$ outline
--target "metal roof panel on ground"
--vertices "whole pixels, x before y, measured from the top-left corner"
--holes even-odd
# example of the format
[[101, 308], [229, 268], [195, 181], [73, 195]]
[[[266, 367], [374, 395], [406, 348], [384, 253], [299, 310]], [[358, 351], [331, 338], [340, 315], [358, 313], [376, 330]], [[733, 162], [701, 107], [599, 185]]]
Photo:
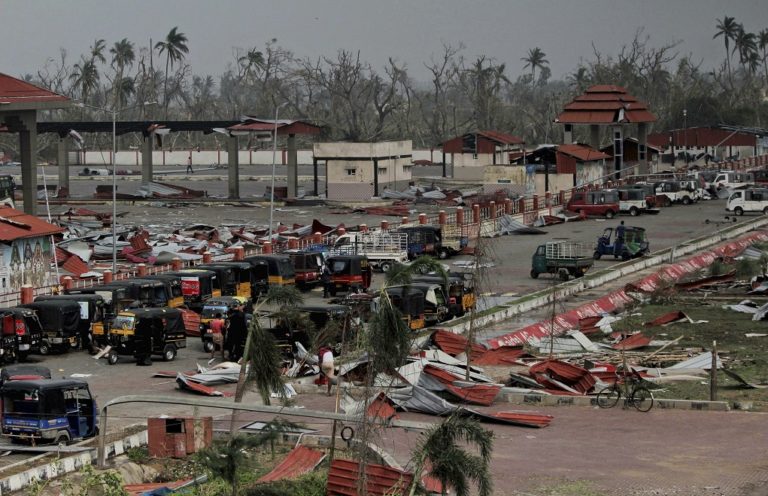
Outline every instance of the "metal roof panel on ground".
[[310, 472], [316, 468], [322, 461], [326, 457], [325, 453], [305, 446], [299, 445], [289, 452], [287, 456], [276, 466], [268, 473], [258, 479], [256, 483], [263, 483], [295, 478]]
[[[382, 465], [374, 464], [368, 464], [361, 467], [359, 462], [337, 458], [332, 461], [328, 475], [328, 480], [326, 488], [328, 496], [348, 496], [367, 495], [380, 496], [403, 493], [410, 485], [413, 479], [413, 474]], [[358, 492], [358, 482], [362, 473], [365, 477], [365, 487], [363, 493]]]
[[[712, 362], [712, 352], [706, 352], [689, 359], [665, 368], [665, 370], [699, 369], [702, 370], [711, 370]], [[722, 364], [719, 357], [717, 357], [716, 367], [721, 370]]]

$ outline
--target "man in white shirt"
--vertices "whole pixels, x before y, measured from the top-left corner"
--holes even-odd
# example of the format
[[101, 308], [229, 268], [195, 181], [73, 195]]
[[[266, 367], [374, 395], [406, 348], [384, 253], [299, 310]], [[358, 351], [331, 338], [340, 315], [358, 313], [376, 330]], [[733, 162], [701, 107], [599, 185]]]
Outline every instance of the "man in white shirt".
[[319, 351], [321, 366], [321, 371], [327, 381], [327, 395], [330, 397], [332, 385], [336, 380], [334, 358], [332, 349], [329, 347], [322, 347]]

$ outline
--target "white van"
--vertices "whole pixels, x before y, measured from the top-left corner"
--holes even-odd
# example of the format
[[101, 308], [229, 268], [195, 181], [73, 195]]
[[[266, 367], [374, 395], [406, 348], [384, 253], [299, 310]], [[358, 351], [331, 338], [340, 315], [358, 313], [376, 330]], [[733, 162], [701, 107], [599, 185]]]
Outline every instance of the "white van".
[[726, 206], [726, 210], [742, 216], [745, 212], [760, 212], [768, 215], [768, 189], [746, 189], [734, 191], [728, 198]]

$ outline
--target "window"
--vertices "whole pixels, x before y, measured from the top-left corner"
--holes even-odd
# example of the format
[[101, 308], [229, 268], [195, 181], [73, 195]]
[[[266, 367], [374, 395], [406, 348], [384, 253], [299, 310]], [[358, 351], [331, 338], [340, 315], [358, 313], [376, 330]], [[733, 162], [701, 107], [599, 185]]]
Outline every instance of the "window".
[[387, 168], [385, 167], [379, 167], [378, 169], [378, 173], [381, 174], [386, 174], [387, 172]]
[[357, 171], [357, 169], [346, 169], [346, 172], [347, 176], [355, 176]]

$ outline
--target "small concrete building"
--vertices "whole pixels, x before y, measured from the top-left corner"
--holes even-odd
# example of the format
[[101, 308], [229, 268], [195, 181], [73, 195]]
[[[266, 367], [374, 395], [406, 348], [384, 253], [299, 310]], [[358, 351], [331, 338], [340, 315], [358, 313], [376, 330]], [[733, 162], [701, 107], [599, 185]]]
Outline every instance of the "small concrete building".
[[[495, 178], [500, 178], [503, 182], [512, 178], [502, 177], [507, 175], [503, 169], [496, 170], [490, 173], [491, 178], [487, 178], [485, 168], [489, 166], [510, 166], [510, 153], [520, 152], [524, 144], [523, 140], [518, 137], [495, 131], [477, 131], [452, 138], [442, 143], [443, 153], [450, 156], [451, 169], [449, 176], [455, 179], [471, 181], [496, 183]], [[508, 171], [515, 177], [519, 175], [521, 171]]]
[[556, 194], [561, 191], [599, 181], [610, 170], [606, 171], [606, 160], [610, 160], [611, 156], [584, 144], [565, 144], [561, 145], [543, 145], [527, 155], [528, 169], [529, 174], [534, 173], [535, 194], [542, 195], [549, 192]]
[[28, 284], [34, 287], [40, 287], [57, 282], [51, 279], [52, 235], [63, 233], [64, 229], [44, 221], [35, 216], [27, 214], [7, 206], [0, 206], [0, 298], [9, 293], [18, 293], [22, 285]]
[[380, 196], [385, 189], [401, 190], [407, 186], [412, 178], [412, 140], [370, 143], [349, 143], [345, 142], [327, 143], [314, 143], [314, 161], [324, 161], [326, 165], [326, 190], [328, 199], [337, 200], [364, 200]]

